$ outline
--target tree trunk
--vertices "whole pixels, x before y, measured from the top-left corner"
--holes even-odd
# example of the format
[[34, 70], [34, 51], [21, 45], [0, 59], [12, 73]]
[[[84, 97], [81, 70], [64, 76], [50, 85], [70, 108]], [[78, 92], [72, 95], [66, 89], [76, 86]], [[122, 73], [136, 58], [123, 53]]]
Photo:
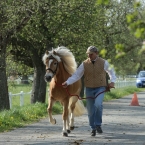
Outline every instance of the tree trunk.
[[31, 58], [33, 63], [34, 71], [33, 85], [32, 87], [31, 102], [31, 103], [42, 102], [40, 103], [45, 103], [46, 97], [46, 83], [44, 79], [45, 71], [45, 67], [42, 61], [42, 56], [41, 58], [35, 49], [33, 49], [31, 53], [32, 53]]
[[7, 82], [6, 71], [6, 67], [5, 54], [5, 50], [2, 54], [1, 50], [2, 48], [0, 47], [1, 48], [0, 51], [0, 110], [9, 109], [10, 109], [9, 101], [8, 88]]
[[45, 67], [43, 66], [41, 67], [35, 67], [34, 70], [34, 76], [32, 90], [31, 99], [31, 103], [42, 102], [40, 103], [45, 103], [46, 97], [46, 82], [44, 80], [45, 71]]

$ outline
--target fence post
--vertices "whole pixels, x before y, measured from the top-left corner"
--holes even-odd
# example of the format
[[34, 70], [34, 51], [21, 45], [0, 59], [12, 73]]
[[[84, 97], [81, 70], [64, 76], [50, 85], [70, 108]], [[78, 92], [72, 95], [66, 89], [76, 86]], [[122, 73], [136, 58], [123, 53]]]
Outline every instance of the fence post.
[[10, 110], [12, 107], [12, 94], [13, 93], [9, 92], [9, 98]]
[[20, 106], [23, 106], [24, 104], [24, 94], [22, 90], [20, 93]]

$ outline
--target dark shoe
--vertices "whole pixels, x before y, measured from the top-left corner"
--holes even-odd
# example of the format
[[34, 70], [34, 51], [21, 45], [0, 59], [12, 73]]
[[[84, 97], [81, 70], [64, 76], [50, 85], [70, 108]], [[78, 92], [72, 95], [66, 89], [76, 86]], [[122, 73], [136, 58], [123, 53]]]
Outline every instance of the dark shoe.
[[103, 133], [102, 128], [101, 130], [101, 126], [97, 126], [96, 129], [98, 133]]
[[96, 130], [92, 130], [91, 132], [91, 136], [96, 136]]

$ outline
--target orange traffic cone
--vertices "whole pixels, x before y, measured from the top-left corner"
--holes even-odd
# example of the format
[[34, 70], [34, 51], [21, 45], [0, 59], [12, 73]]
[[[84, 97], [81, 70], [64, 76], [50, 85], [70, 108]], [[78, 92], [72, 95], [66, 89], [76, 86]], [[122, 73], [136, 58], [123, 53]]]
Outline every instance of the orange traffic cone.
[[140, 106], [138, 101], [137, 94], [135, 92], [131, 102], [130, 106]]

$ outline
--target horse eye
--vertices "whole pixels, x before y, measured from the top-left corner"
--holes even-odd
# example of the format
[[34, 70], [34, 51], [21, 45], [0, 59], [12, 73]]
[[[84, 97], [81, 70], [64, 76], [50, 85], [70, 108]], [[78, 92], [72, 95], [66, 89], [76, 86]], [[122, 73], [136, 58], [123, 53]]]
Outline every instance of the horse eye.
[[57, 62], [55, 62], [54, 65], [57, 65]]

